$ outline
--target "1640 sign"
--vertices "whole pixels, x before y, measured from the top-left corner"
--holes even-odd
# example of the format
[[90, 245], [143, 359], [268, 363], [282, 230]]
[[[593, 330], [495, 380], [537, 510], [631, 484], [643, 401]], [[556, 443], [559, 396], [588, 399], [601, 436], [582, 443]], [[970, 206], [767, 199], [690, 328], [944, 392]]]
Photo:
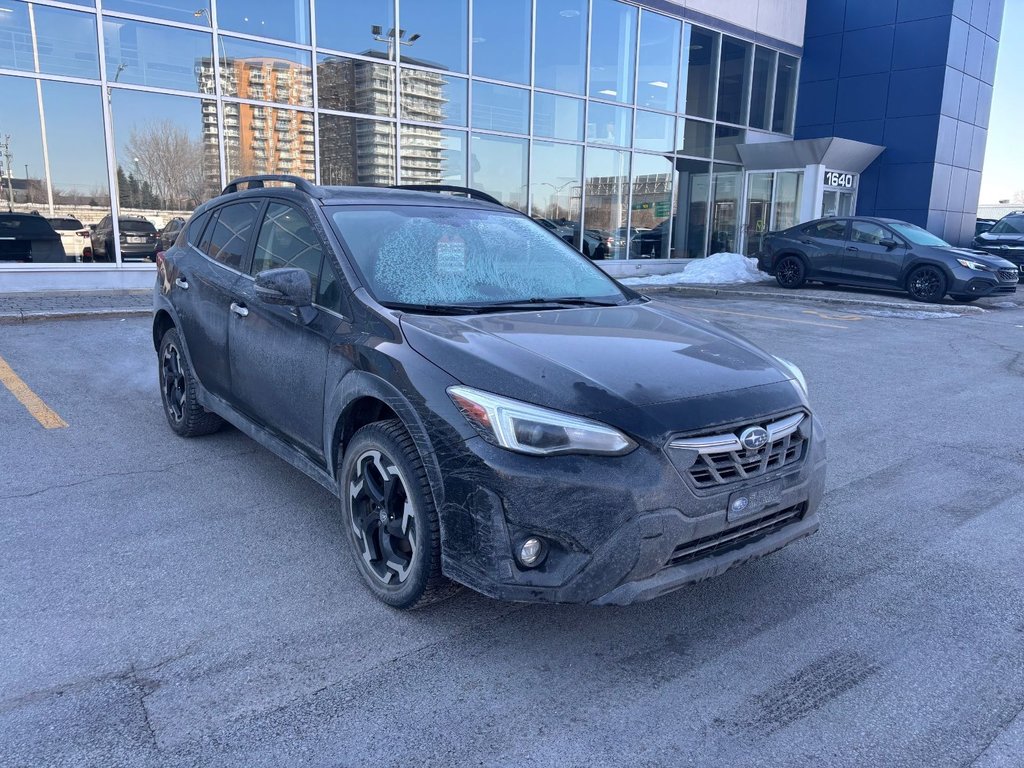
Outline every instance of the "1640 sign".
[[826, 186], [845, 188], [854, 188], [854, 174], [835, 171], [826, 171], [824, 182]]

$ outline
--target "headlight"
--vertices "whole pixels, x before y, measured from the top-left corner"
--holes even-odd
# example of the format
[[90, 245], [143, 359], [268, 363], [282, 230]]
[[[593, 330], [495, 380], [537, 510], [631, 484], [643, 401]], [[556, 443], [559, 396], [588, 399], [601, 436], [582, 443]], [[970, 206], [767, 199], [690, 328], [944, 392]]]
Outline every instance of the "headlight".
[[987, 266], [978, 262], [967, 259], [958, 258], [957, 261], [960, 265], [969, 269], [977, 271], [984, 271], [988, 272], [992, 270]]
[[571, 453], [610, 455], [623, 455], [637, 448], [636, 443], [612, 427], [580, 417], [551, 410], [463, 386], [454, 386], [446, 390], [454, 403], [486, 439], [506, 449], [526, 454], [543, 456]]
[[794, 364], [786, 360], [776, 356], [775, 358], [787, 371], [796, 381], [806, 397], [808, 394], [808, 389], [805, 377], [801, 370]]

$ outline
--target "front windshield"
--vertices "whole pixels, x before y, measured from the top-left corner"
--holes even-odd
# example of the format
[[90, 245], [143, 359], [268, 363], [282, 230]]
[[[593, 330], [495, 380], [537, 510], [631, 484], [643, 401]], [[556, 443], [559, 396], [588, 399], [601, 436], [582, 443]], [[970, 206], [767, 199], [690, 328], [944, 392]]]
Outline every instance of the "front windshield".
[[947, 242], [924, 229], [912, 224], [906, 223], [890, 223], [890, 225], [895, 231], [915, 245], [941, 247], [952, 247]]
[[557, 301], [561, 299], [591, 300], [595, 303], [622, 303], [627, 299], [615, 283], [565, 242], [531, 220], [518, 214], [468, 208], [423, 206], [391, 208], [345, 207], [331, 211], [333, 222], [355, 260], [371, 294], [382, 304], [481, 306], [520, 302]]

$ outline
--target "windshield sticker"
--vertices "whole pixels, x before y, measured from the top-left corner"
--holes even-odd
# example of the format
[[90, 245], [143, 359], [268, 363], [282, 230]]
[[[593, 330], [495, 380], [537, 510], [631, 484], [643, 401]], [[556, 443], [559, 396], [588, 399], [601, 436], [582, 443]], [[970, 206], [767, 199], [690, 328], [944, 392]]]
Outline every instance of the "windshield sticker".
[[464, 240], [457, 236], [445, 235], [436, 245], [436, 269], [439, 274], [464, 274], [466, 270], [466, 245]]

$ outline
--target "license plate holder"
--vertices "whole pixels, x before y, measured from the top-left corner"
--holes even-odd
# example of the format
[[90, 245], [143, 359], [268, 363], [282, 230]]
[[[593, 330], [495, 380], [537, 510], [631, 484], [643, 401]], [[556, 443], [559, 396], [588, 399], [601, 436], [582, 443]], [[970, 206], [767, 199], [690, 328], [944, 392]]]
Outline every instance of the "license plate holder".
[[771, 482], [734, 492], [729, 497], [727, 509], [727, 521], [731, 522], [746, 519], [780, 503], [782, 499], [783, 483], [782, 478]]

